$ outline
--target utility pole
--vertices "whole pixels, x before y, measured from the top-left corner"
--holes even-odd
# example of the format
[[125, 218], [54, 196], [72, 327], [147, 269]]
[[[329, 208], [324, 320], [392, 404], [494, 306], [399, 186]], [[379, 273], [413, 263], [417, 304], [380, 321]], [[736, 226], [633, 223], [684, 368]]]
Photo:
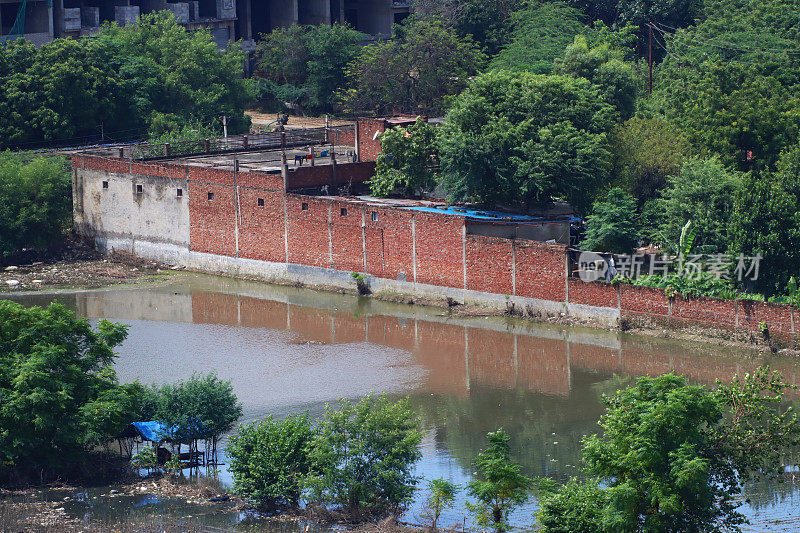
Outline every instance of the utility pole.
[[649, 65], [649, 81], [648, 96], [650, 97], [652, 93], [652, 75], [653, 71], [652, 52], [652, 23], [648, 23], [649, 33], [649, 42], [648, 49], [649, 61], [648, 59]]

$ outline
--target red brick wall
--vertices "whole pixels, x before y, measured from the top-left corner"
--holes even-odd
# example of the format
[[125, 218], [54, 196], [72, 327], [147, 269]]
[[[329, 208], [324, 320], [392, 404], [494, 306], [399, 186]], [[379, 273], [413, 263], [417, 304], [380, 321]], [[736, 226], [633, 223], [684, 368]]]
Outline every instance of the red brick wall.
[[[196, 251], [222, 255], [236, 256], [236, 237], [235, 233], [236, 219], [234, 188], [229, 186], [194, 182], [190, 184], [189, 191], [190, 249]], [[213, 192], [214, 196], [213, 200], [208, 199], [208, 192]]]
[[463, 288], [463, 242], [464, 220], [459, 217], [450, 217], [422, 212], [414, 212], [415, 224], [416, 258], [417, 268], [416, 272], [417, 282], [435, 285]]
[[360, 272], [364, 272], [364, 251], [362, 227], [363, 218], [363, 207], [357, 204], [343, 201], [331, 201], [331, 214], [332, 228], [331, 232], [332, 248], [332, 268], [339, 270]]
[[[289, 263], [330, 268], [329, 227], [328, 221], [330, 201], [307, 196], [295, 195], [287, 195], [286, 203], [287, 209], [287, 225], [289, 256]], [[302, 202], [309, 206], [307, 211], [302, 211]]]
[[704, 324], [709, 326], [733, 328], [735, 324], [736, 306], [736, 302], [731, 300], [726, 300], [711, 298], [690, 298], [676, 297], [671, 300], [672, 317], [679, 320], [682, 319], [688, 322]]
[[670, 303], [664, 291], [659, 289], [643, 287], [638, 287], [624, 284], [619, 286], [620, 292], [620, 305], [623, 316], [628, 315], [636, 316], [643, 315], [657, 317], [667, 317], [669, 313], [669, 309]]
[[515, 243], [516, 269], [516, 294], [520, 296], [561, 302], [565, 301], [565, 248], [561, 246], [529, 241]]
[[[329, 164], [313, 166], [306, 165], [290, 171], [287, 180], [289, 189], [316, 187], [333, 184], [333, 167]], [[354, 163], [338, 164], [337, 169], [336, 185], [341, 186], [350, 183], [362, 183], [370, 180], [374, 174], [375, 162], [364, 162], [362, 163]]]
[[[411, 225], [412, 211], [370, 206], [366, 208], [366, 225], [371, 234], [371, 238], [367, 241], [367, 257], [368, 273], [373, 273], [370, 269], [378, 265], [382, 265], [383, 277], [390, 279], [396, 279], [404, 272], [406, 281], [413, 281], [413, 250]], [[372, 220], [372, 212], [376, 213], [377, 221]], [[381, 240], [377, 240], [380, 234]]]
[[592, 282], [585, 282], [576, 278], [569, 278], [569, 293], [568, 295], [569, 303], [581, 304], [602, 307], [617, 308], [618, 303], [616, 286], [608, 283], [598, 281]]
[[513, 292], [513, 242], [507, 239], [503, 239], [468, 235], [466, 239], [466, 256], [467, 288], [471, 290], [511, 295]]
[[[239, 255], [246, 258], [276, 262], [286, 262], [284, 234], [284, 212], [283, 208], [284, 194], [280, 192], [252, 189], [239, 187], [240, 215], [239, 238]], [[263, 206], [258, 205], [260, 198], [265, 202]]]
[[360, 161], [375, 161], [380, 152], [381, 146], [379, 139], [375, 138], [376, 132], [383, 133], [387, 127], [384, 119], [359, 118], [359, 139]]

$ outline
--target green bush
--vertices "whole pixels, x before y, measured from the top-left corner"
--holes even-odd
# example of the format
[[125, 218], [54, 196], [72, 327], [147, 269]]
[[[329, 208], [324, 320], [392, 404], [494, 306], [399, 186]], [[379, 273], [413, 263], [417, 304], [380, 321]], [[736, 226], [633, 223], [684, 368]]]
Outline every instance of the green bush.
[[397, 190], [407, 196], [419, 196], [421, 192], [433, 190], [436, 183], [436, 168], [438, 161], [436, 150], [436, 129], [419, 118], [416, 123], [406, 128], [395, 128], [388, 130], [381, 135], [381, 152], [377, 158], [375, 175], [370, 181], [371, 193], [384, 198]]
[[459, 486], [449, 481], [442, 478], [438, 478], [429, 481], [427, 485], [428, 496], [424, 504], [422, 517], [428, 521], [433, 532], [437, 530], [440, 516], [443, 511], [453, 506], [455, 500], [455, 496], [459, 490]]
[[84, 464], [91, 450], [115, 438], [130, 421], [136, 408], [137, 386], [119, 386], [112, 366], [115, 356], [113, 349], [127, 337], [126, 327], [103, 320], [94, 328], [60, 304], [53, 304], [46, 308], [34, 307], [29, 308], [7, 301], [0, 301], [0, 475], [14, 474], [19, 480], [31, 477], [38, 481], [49, 479], [53, 475], [73, 471]]
[[607, 491], [599, 486], [598, 479], [581, 480], [576, 478], [571, 478], [568, 482], [553, 492], [546, 492], [540, 496], [539, 503], [540, 508], [536, 515], [541, 527], [538, 531], [542, 533], [602, 533], [606, 531], [602, 526], [602, 513], [609, 503]]
[[44, 250], [57, 246], [62, 243], [65, 233], [71, 222], [72, 206], [70, 175], [63, 158], [55, 157], [41, 157], [30, 159], [21, 154], [0, 153], [0, 256], [20, 253], [25, 248]]
[[584, 484], [574, 480], [555, 490], [547, 489], [538, 516], [544, 532], [589, 531], [738, 531], [745, 518], [735, 509], [744, 483], [755, 478], [774, 478], [783, 472], [783, 458], [800, 444], [800, 422], [792, 409], [784, 401], [784, 391], [795, 388], [766, 366], [751, 374], [735, 377], [729, 385], [717, 382], [715, 391], [689, 384], [685, 378], [669, 374], [655, 378], [641, 377], [635, 385], [603, 398], [609, 409], [600, 421], [602, 433], [587, 437], [583, 443], [583, 457], [588, 473], [599, 477]]
[[611, 252], [621, 254], [630, 254], [638, 243], [638, 231], [636, 217], [636, 203], [634, 198], [619, 188], [615, 187], [608, 192], [605, 198], [597, 200], [593, 205], [592, 214], [586, 218], [586, 235], [581, 245], [581, 249], [601, 252]]
[[291, 416], [282, 420], [275, 420], [271, 415], [264, 420], [240, 426], [235, 434], [230, 437], [227, 448], [227, 455], [230, 460], [230, 468], [234, 481], [234, 491], [258, 508], [267, 508], [283, 505], [297, 505], [300, 498], [303, 478], [310, 473], [309, 449], [314, 432], [308, 414]]
[[313, 439], [311, 453], [314, 471], [305, 482], [311, 502], [334, 505], [356, 517], [373, 516], [399, 512], [411, 500], [418, 478], [413, 475], [413, 466], [422, 456], [418, 448], [423, 434], [418, 428], [419, 423], [407, 399], [393, 402], [384, 395], [378, 396], [369, 395], [355, 404], [346, 399], [340, 400], [337, 408], [327, 406], [317, 434]]

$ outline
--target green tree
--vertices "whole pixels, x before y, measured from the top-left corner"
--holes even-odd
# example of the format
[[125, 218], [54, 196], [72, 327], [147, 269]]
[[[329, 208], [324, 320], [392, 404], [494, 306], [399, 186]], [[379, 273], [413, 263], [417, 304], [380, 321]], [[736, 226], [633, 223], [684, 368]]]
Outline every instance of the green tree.
[[490, 72], [475, 78], [464, 92], [454, 99], [452, 108], [448, 111], [440, 138], [441, 182], [451, 200], [470, 201], [489, 206], [497, 204], [528, 206], [547, 203], [557, 198], [565, 199], [580, 210], [586, 209], [592, 192], [609, 180], [611, 163], [608, 147], [608, 133], [613, 124], [615, 113], [612, 107], [604, 101], [596, 87], [586, 80], [560, 76], [547, 76], [521, 72]]
[[314, 434], [308, 414], [291, 416], [282, 420], [275, 420], [270, 416], [263, 420], [240, 426], [235, 434], [230, 437], [226, 450], [227, 455], [230, 459], [230, 468], [234, 481], [234, 490], [248, 501], [261, 508], [271, 508], [281, 504], [296, 506], [299, 502], [304, 477], [310, 473], [311, 462], [309, 456], [310, 444]]
[[378, 42], [364, 47], [358, 57], [347, 69], [349, 88], [341, 95], [345, 108], [352, 112], [367, 112], [386, 115], [397, 111], [401, 112], [434, 115], [444, 111], [445, 97], [460, 92], [466, 85], [466, 80], [483, 66], [485, 59], [478, 47], [468, 38], [460, 38], [439, 19], [424, 20], [411, 17], [401, 25], [396, 25], [392, 39]]
[[[299, 104], [313, 112], [333, 111], [337, 102], [337, 93], [346, 86], [345, 71], [348, 64], [355, 59], [360, 50], [360, 44], [367, 36], [349, 27], [336, 24], [333, 25], [293, 26], [274, 30], [259, 41], [256, 52], [258, 70], [256, 75], [271, 83], [270, 94], [287, 96], [293, 92], [293, 97], [284, 100]], [[282, 109], [283, 102], [277, 102]]]
[[202, 376], [194, 375], [188, 380], [164, 385], [158, 389], [158, 404], [156, 419], [173, 428], [170, 437], [187, 441], [208, 436], [212, 439], [212, 453], [216, 454], [216, 446], [221, 436], [232, 428], [234, 424], [242, 415], [242, 406], [235, 395], [230, 381], [222, 380], [213, 372]]
[[550, 74], [553, 70], [554, 60], [562, 56], [566, 47], [573, 42], [575, 36], [585, 31], [586, 27], [580, 22], [581, 12], [560, 2], [529, 3], [523, 8], [513, 13], [510, 19], [514, 29], [509, 42], [491, 61], [490, 68], [501, 69], [525, 70], [541, 74]]
[[546, 531], [564, 531], [565, 524], [582, 524], [581, 531], [642, 531], [646, 532], [738, 530], [744, 518], [736, 509], [735, 499], [741, 492], [744, 482], [755, 477], [776, 475], [782, 470], [781, 457], [800, 443], [800, 424], [791, 407], [783, 407], [783, 392], [790, 387], [778, 374], [762, 367], [756, 373], [734, 378], [728, 386], [718, 382], [716, 392], [688, 384], [684, 378], [669, 374], [655, 378], [641, 377], [635, 385], [604, 398], [609, 410], [600, 420], [602, 434], [585, 438], [583, 455], [587, 470], [606, 485], [602, 488], [594, 480], [581, 489], [574, 481], [545, 495], [538, 516]]
[[316, 472], [307, 478], [306, 485], [309, 489], [310, 501], [336, 505], [354, 516], [373, 516], [397, 512], [410, 502], [418, 478], [413, 475], [414, 464], [422, 457], [418, 447], [422, 437], [417, 418], [410, 408], [407, 399], [393, 402], [384, 395], [376, 397], [369, 394], [356, 404], [344, 399], [339, 402], [338, 408], [327, 406], [311, 448], [312, 467]]
[[390, 129], [381, 135], [381, 152], [377, 159], [375, 175], [370, 181], [371, 194], [382, 197], [389, 196], [394, 190], [402, 190], [405, 195], [417, 196], [421, 191], [431, 190], [435, 186], [436, 180], [435, 168], [438, 164], [436, 132], [435, 128], [418, 118], [416, 123], [406, 128], [399, 127]]
[[427, 485], [428, 496], [423, 507], [423, 517], [428, 520], [433, 531], [437, 531], [440, 516], [443, 511], [451, 507], [454, 503], [459, 487], [455, 484], [442, 478], [438, 478], [429, 481]]
[[703, 246], [708, 253], [726, 251], [728, 244], [728, 235], [734, 200], [741, 179], [738, 173], [728, 171], [715, 159], [706, 160], [695, 158], [686, 161], [681, 168], [680, 172], [668, 179], [668, 184], [657, 201], [655, 208], [660, 222], [656, 239], [660, 244], [677, 243], [687, 220], [691, 220], [695, 235], [694, 246]]
[[71, 185], [70, 175], [63, 158], [55, 157], [41, 157], [30, 159], [23, 155], [16, 155], [9, 153], [0, 153], [0, 257], [15, 254], [26, 248], [41, 250], [54, 248], [63, 242], [65, 233], [71, 222], [72, 210], [70, 189]]
[[510, 18], [515, 14], [515, 10], [524, 5], [524, 0], [414, 0], [414, 11], [416, 15], [425, 18], [440, 18], [447, 22], [461, 38], [469, 36], [482, 46], [487, 54], [491, 56], [497, 53], [508, 40], [512, 25]]
[[608, 192], [605, 198], [596, 200], [591, 213], [586, 220], [586, 235], [581, 245], [581, 249], [624, 254], [629, 254], [638, 244], [639, 237], [636, 219], [636, 203], [634, 198], [620, 189], [615, 187]]
[[678, 128], [662, 119], [656, 118], [633, 117], [624, 123], [617, 126], [612, 137], [612, 150], [614, 157], [614, 168], [615, 184], [635, 196], [640, 206], [657, 197], [667, 184], [667, 177], [679, 174], [683, 161], [690, 152], [690, 145]]
[[499, 532], [509, 530], [508, 517], [513, 510], [527, 501], [533, 481], [520, 473], [521, 467], [510, 459], [510, 437], [502, 428], [487, 434], [488, 446], [478, 454], [473, 463], [481, 479], [472, 480], [468, 486], [468, 493], [478, 501], [474, 504], [468, 503], [468, 509], [475, 515], [476, 523], [481, 526], [492, 527]]
[[555, 69], [557, 73], [583, 78], [598, 86], [603, 97], [608, 103], [615, 107], [624, 121], [632, 116], [635, 110], [637, 87], [637, 82], [635, 74], [631, 66], [624, 62], [624, 53], [611, 48], [609, 44], [603, 43], [590, 48], [584, 35], [575, 36], [574, 42], [567, 46], [564, 55], [555, 61]]
[[0, 473], [22, 479], [46, 480], [55, 474], [72, 472], [83, 465], [91, 449], [114, 438], [130, 420], [125, 412], [133, 409], [135, 388], [128, 389], [120, 386], [111, 367], [114, 357], [113, 348], [121, 343], [127, 335], [125, 326], [103, 320], [93, 329], [87, 320], [77, 318], [61, 304], [53, 304], [45, 309], [38, 307], [25, 308], [9, 301], [0, 301]]
[[769, 295], [781, 292], [787, 284], [790, 277], [795, 276], [800, 272], [800, 185], [800, 146], [796, 145], [782, 154], [778, 170], [773, 173], [752, 173], [745, 176], [736, 194], [733, 204], [729, 236], [731, 250], [735, 255], [744, 254], [749, 256], [762, 255], [759, 271], [759, 278], [753, 284], [755, 288]]

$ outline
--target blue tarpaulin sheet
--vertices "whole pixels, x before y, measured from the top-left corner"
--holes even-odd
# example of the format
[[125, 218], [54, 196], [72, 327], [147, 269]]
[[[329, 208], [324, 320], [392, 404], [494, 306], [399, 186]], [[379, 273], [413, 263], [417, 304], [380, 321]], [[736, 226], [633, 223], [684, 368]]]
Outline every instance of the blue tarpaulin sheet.
[[127, 437], [140, 436], [145, 440], [154, 442], [171, 441], [183, 441], [206, 438], [210, 436], [203, 426], [199, 421], [192, 428], [180, 428], [176, 426], [170, 426], [158, 421], [150, 421], [148, 422], [133, 422], [123, 432], [122, 436]]

